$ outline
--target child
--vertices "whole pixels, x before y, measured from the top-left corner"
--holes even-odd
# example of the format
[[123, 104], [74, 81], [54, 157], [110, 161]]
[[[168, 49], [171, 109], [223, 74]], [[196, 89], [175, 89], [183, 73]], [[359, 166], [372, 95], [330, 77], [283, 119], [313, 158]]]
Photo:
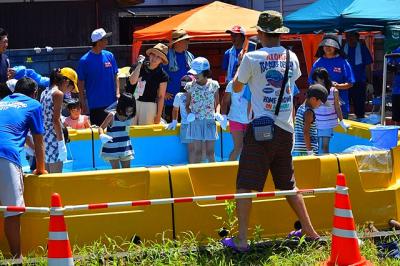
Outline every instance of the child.
[[[246, 89], [244, 89], [238, 93], [233, 92], [232, 85], [233, 81], [230, 81], [226, 88], [221, 107], [221, 112], [224, 120], [220, 123], [222, 128], [225, 129], [227, 119], [229, 120], [230, 130], [232, 136], [234, 147], [230, 154], [229, 159], [231, 161], [236, 160], [240, 154], [243, 146], [243, 140], [249, 121], [249, 113], [251, 104], [249, 100], [247, 100], [245, 95]], [[227, 116], [226, 114], [228, 109], [229, 107], [229, 112]]]
[[[101, 152], [102, 159], [109, 161], [113, 169], [120, 169], [120, 163], [122, 168], [130, 168], [130, 161], [134, 158], [134, 154], [129, 135], [129, 128], [132, 119], [136, 114], [136, 107], [135, 100], [132, 94], [127, 93], [123, 93], [118, 100], [117, 103], [116, 111], [110, 112], [99, 128], [100, 139], [103, 145]], [[107, 134], [103, 133], [105, 128], [107, 128]]]
[[329, 153], [329, 144], [330, 140], [333, 135], [333, 130], [338, 124], [337, 119], [339, 118], [339, 123], [345, 131], [350, 127], [344, 122], [339, 100], [339, 92], [336, 88], [332, 86], [332, 83], [329, 77], [328, 71], [324, 68], [320, 67], [321, 68], [316, 68], [312, 74], [312, 79], [315, 84], [319, 84], [324, 86], [328, 90], [329, 94], [327, 100], [330, 106], [322, 105], [313, 111], [316, 116], [316, 122], [319, 146], [319, 154]]
[[70, 114], [65, 120], [64, 122], [64, 126], [66, 127], [70, 127], [74, 129], [83, 129], [91, 127], [88, 116], [84, 115], [81, 114], [81, 110], [80, 103], [78, 99], [70, 99], [67, 104], [67, 108]]
[[296, 114], [295, 125], [295, 142], [293, 152], [293, 156], [301, 156], [317, 154], [318, 152], [318, 139], [316, 126], [315, 119], [315, 115], [313, 110], [319, 107], [323, 103], [327, 102], [328, 93], [325, 87], [319, 84], [315, 84], [310, 86], [307, 92], [307, 97], [305, 101], [298, 109]]
[[187, 98], [186, 84], [195, 80], [193, 76], [189, 75], [186, 75], [181, 78], [181, 92], [177, 93], [174, 99], [173, 105], [172, 116], [173, 121], [167, 125], [166, 130], [173, 130], [176, 128], [178, 116], [178, 112], [180, 111], [181, 121], [180, 133], [180, 137], [181, 143], [188, 145], [188, 149], [189, 163], [194, 163], [194, 145], [192, 141], [187, 138], [187, 131], [188, 125], [186, 108]]
[[215, 160], [214, 149], [215, 141], [218, 137], [215, 119], [216, 115], [215, 110], [219, 102], [219, 85], [217, 81], [211, 79], [210, 65], [207, 59], [203, 57], [198, 57], [192, 61], [188, 73], [194, 75], [195, 81], [187, 83], [185, 88], [188, 92], [187, 98], [186, 109], [188, 113], [187, 119], [189, 123], [187, 133], [187, 138], [193, 140], [194, 146], [194, 163], [201, 162], [202, 152], [202, 143], [204, 142], [206, 146], [206, 156], [209, 162], [214, 162]]

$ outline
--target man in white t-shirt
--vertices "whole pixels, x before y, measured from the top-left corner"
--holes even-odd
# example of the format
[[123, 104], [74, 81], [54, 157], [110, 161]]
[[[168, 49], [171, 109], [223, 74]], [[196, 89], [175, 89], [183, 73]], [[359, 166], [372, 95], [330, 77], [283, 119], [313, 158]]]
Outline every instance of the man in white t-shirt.
[[[268, 141], [256, 141], [254, 136], [252, 123], [248, 128], [245, 136], [243, 149], [240, 158], [236, 185], [238, 194], [254, 191], [263, 191], [264, 185], [270, 169], [276, 189], [283, 190], [289, 190], [296, 189], [291, 152], [293, 144], [293, 93], [294, 83], [301, 75], [298, 59], [294, 53], [290, 52], [288, 79], [283, 96], [278, 117], [274, 115], [281, 87], [284, 77], [286, 62], [286, 49], [280, 45], [280, 34], [289, 32], [289, 29], [283, 26], [282, 14], [275, 11], [265, 11], [260, 14], [257, 26], [259, 38], [264, 48], [245, 54], [239, 67], [237, 75], [234, 79], [233, 90], [239, 93], [243, 88], [244, 84], [248, 84], [251, 92], [251, 103], [255, 119], [268, 117], [275, 120], [273, 139]], [[237, 206], [239, 233], [237, 238], [226, 238], [221, 243], [238, 251], [248, 251], [247, 237], [248, 225], [252, 203], [252, 199], [237, 199]], [[294, 196], [287, 196], [287, 200], [297, 215], [302, 225], [302, 232], [312, 239], [318, 239], [319, 237], [312, 225], [305, 206], [302, 195], [298, 194]]]

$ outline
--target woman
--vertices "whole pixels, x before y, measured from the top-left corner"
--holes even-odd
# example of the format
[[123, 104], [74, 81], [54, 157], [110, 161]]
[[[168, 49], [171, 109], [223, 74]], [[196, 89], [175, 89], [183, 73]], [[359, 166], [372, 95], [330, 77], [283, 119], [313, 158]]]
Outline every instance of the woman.
[[341, 107], [343, 115], [343, 118], [347, 119], [350, 110], [349, 106], [349, 102], [348, 89], [352, 87], [352, 85], [355, 81], [353, 73], [350, 65], [345, 58], [345, 56], [341, 50], [341, 47], [338, 39], [336, 35], [325, 35], [319, 46], [319, 48], [316, 54], [317, 59], [314, 63], [309, 78], [309, 84], [313, 84], [312, 74], [316, 68], [321, 67], [325, 68], [328, 71], [330, 79], [332, 80], [332, 84], [339, 92], [339, 96], [343, 103]]
[[67, 158], [67, 152], [62, 130], [61, 113], [62, 106], [64, 95], [64, 93], [70, 92], [75, 89], [77, 89], [77, 74], [72, 68], [64, 68], [62, 69], [54, 69], [50, 76], [50, 86], [43, 91], [41, 95], [40, 101], [42, 105], [44, 118], [44, 124], [45, 132], [44, 136], [45, 150], [45, 158], [46, 168], [49, 173], [62, 173], [63, 163]]
[[143, 56], [139, 56], [138, 62], [131, 74], [129, 78], [130, 84], [135, 86], [127, 88], [127, 92], [134, 94], [137, 98], [136, 105], [137, 112], [132, 124], [135, 125], [140, 125], [159, 124], [161, 120], [161, 117], [164, 105], [164, 101], [168, 79], [168, 76], [165, 71], [161, 68], [161, 64], [168, 64], [167, 54], [168, 48], [166, 45], [159, 43], [146, 51], [149, 59], [146, 63]]

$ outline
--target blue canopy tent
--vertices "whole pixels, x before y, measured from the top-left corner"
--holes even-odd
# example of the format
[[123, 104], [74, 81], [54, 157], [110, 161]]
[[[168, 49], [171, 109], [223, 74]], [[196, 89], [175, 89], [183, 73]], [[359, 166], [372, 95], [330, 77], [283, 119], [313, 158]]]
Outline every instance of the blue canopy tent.
[[384, 26], [393, 23], [400, 23], [400, 2], [397, 0], [319, 0], [285, 17], [284, 24], [289, 27], [292, 33], [307, 33], [330, 32], [342, 32], [350, 29], [369, 30], [383, 30]]
[[289, 27], [291, 34], [300, 33], [312, 33], [327, 32], [342, 31], [342, 18], [341, 13], [355, 0], [319, 0], [307, 6], [292, 13], [285, 17], [284, 22], [285, 26]]
[[354, 0], [341, 14], [344, 25], [346, 27], [356, 26], [369, 28], [367, 27], [383, 27], [392, 24], [396, 23], [400, 23], [400, 1], [396, 0]]

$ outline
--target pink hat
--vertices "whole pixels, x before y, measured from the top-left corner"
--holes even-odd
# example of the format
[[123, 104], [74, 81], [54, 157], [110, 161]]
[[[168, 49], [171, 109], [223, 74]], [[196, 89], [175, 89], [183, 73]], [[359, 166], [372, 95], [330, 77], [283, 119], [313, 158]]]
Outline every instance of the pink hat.
[[226, 30], [226, 33], [236, 33], [245, 35], [246, 33], [245, 29], [241, 26], [240, 25], [237, 25], [233, 26], [230, 30]]

